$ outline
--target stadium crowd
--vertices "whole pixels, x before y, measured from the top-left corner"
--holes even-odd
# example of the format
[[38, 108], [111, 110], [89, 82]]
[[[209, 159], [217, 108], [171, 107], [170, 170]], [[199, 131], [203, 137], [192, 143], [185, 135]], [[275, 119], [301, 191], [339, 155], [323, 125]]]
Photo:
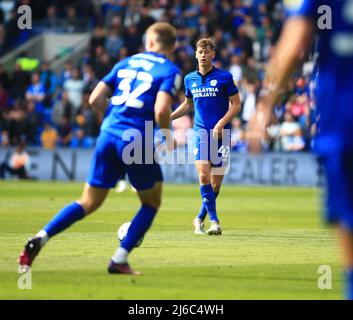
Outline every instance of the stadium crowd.
[[[194, 56], [194, 45], [197, 39], [204, 36], [213, 38], [218, 48], [214, 64], [219, 67], [230, 71], [239, 89], [242, 103], [242, 112], [232, 121], [232, 148], [240, 152], [248, 152], [245, 138], [248, 121], [255, 112], [257, 101], [264, 91], [264, 63], [269, 59], [273, 45], [277, 40], [285, 16], [279, 0], [218, 0], [214, 1], [200, 0], [145, 0], [65, 0], [57, 1], [41, 0], [1, 1], [0, 8], [0, 57], [30, 36], [27, 29], [24, 34], [17, 27], [17, 7], [22, 4], [31, 5], [34, 23], [41, 26], [41, 31], [76, 32], [83, 26], [78, 22], [85, 20], [92, 35], [89, 45], [78, 66], [68, 62], [60, 74], [54, 74], [48, 61], [33, 61], [23, 51], [10, 72], [0, 65], [0, 146], [15, 145], [24, 140], [30, 145], [40, 145], [49, 150], [57, 146], [76, 147], [93, 147], [103, 115], [90, 107], [88, 100], [90, 93], [99, 80], [108, 73], [115, 63], [127, 56], [143, 51], [143, 35], [148, 26], [155, 21], [169, 21], [177, 27], [177, 46], [173, 59], [184, 75], [197, 68]], [[314, 79], [309, 71], [298, 75], [284, 95], [282, 101], [275, 109], [275, 123], [269, 130], [269, 143], [264, 145], [264, 149], [284, 152], [307, 150], [311, 148], [311, 139], [315, 131], [315, 103], [313, 99]], [[176, 138], [179, 145], [185, 144], [184, 131], [192, 127], [193, 115], [191, 114], [173, 122]], [[182, 89], [174, 107], [184, 100], [184, 93]]]

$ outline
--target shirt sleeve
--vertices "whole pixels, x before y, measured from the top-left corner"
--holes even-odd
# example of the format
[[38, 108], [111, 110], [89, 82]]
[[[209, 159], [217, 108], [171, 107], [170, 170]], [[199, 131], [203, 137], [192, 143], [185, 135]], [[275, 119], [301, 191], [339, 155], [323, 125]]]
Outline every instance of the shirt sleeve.
[[125, 59], [115, 65], [112, 69], [102, 80], [105, 83], [114, 91], [116, 87], [116, 82], [118, 70], [124, 66], [125, 64]]
[[287, 17], [300, 16], [311, 18], [314, 18], [316, 15], [317, 0], [283, 0], [285, 12]]
[[179, 72], [174, 72], [176, 73], [172, 73], [171, 75], [164, 78], [161, 83], [158, 91], [163, 91], [168, 93], [174, 97], [175, 95], [176, 97], [177, 92], [180, 88], [181, 82], [181, 76]]
[[184, 80], [185, 93], [185, 97], [190, 99], [192, 98], [192, 94], [188, 85], [187, 77], [185, 77]]
[[236, 86], [232, 76], [230, 73], [227, 76], [225, 87], [226, 93], [228, 97], [232, 96], [238, 93], [239, 92], [237, 86]]

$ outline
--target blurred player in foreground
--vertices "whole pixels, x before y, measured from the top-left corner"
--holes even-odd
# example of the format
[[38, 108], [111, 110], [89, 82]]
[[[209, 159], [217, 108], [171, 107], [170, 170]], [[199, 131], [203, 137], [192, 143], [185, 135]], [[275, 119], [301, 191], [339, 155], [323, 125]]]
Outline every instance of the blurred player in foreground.
[[[161, 202], [162, 184], [163, 178], [160, 166], [153, 159], [146, 164], [145, 145], [141, 145], [139, 149], [133, 152], [143, 152], [142, 164], [134, 162], [128, 164], [124, 155], [124, 148], [138, 137], [142, 137], [142, 144], [146, 135], [145, 126], [147, 122], [157, 124], [165, 133], [168, 142], [172, 141], [169, 130], [170, 122], [170, 106], [181, 82], [180, 71], [167, 57], [174, 51], [176, 36], [176, 30], [168, 23], [159, 22], [150, 26], [146, 33], [146, 52], [129, 57], [116, 64], [110, 73], [100, 81], [90, 96], [90, 104], [99, 109], [105, 110], [108, 98], [111, 97], [101, 129], [92, 160], [89, 174], [81, 198], [65, 207], [33, 238], [29, 240], [19, 258], [20, 267], [25, 269], [31, 266], [35, 257], [48, 240], [82, 218], [99, 208], [106, 198], [110, 188], [114, 188], [120, 177], [127, 173], [131, 183], [137, 191], [141, 203], [141, 207], [133, 219], [127, 235], [113, 256], [108, 268], [108, 273], [139, 274], [131, 269], [127, 261], [128, 255], [150, 227]], [[124, 137], [127, 132], [130, 138], [128, 142]]]
[[311, 48], [316, 32], [319, 37], [318, 79], [316, 91], [316, 101], [319, 120], [318, 125], [318, 133], [314, 143], [315, 150], [323, 164], [327, 178], [326, 197], [326, 214], [328, 222], [339, 226], [341, 244], [343, 249], [348, 299], [353, 299], [353, 106], [353, 5], [353, 1], [315, 0], [286, 0], [285, 4], [289, 17], [285, 24], [280, 38], [268, 67], [267, 79], [269, 83], [269, 92], [267, 96], [261, 99], [257, 107], [257, 112], [250, 125], [250, 146], [253, 151], [259, 151], [261, 147], [261, 139], [266, 139], [266, 129], [270, 123], [273, 108], [291, 76], [306, 53]]
[[[206, 233], [210, 235], [221, 235], [222, 232], [216, 210], [216, 199], [219, 194], [225, 171], [229, 163], [230, 147], [230, 122], [240, 110], [240, 101], [237, 87], [235, 85], [232, 76], [229, 72], [217, 68], [213, 66], [212, 61], [215, 57], [215, 44], [211, 39], [203, 38], [196, 43], [196, 57], [199, 69], [186, 75], [184, 80], [185, 86], [185, 100], [171, 115], [172, 120], [178, 119], [188, 113], [195, 107], [195, 119], [194, 123], [195, 139], [195, 148], [194, 153], [196, 157], [195, 165], [199, 176], [200, 189], [202, 204], [199, 214], [194, 220], [195, 234], [204, 234], [204, 220], [208, 212], [210, 218], [211, 224]], [[212, 144], [216, 147], [212, 149]], [[215, 168], [220, 170], [213, 170]]]

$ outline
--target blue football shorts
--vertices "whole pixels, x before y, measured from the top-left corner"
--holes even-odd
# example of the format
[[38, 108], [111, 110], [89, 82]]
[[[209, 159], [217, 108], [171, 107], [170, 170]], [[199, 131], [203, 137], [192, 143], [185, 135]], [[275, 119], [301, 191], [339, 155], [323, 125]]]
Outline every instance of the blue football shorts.
[[323, 165], [326, 176], [325, 200], [326, 208], [325, 213], [327, 222], [330, 223], [337, 224], [338, 223], [353, 233], [353, 151], [341, 151], [334, 154], [327, 154], [319, 157], [319, 159]]
[[102, 131], [97, 140], [95, 149], [91, 163], [89, 173], [86, 181], [91, 187], [106, 188], [114, 188], [117, 182], [126, 174], [127, 174], [132, 186], [139, 191], [146, 190], [152, 188], [156, 182], [163, 182], [163, 177], [160, 166], [154, 160], [150, 163], [146, 164], [144, 159], [145, 151], [144, 145], [142, 148], [142, 163], [127, 163], [123, 159], [123, 153], [124, 149], [130, 142], [121, 140], [122, 139]]
[[227, 167], [229, 164], [230, 152], [231, 148], [230, 129], [225, 129], [222, 139], [213, 139], [211, 131], [202, 130], [198, 130], [195, 135], [194, 140], [194, 155], [196, 160], [210, 161], [212, 167], [220, 168], [221, 167]]

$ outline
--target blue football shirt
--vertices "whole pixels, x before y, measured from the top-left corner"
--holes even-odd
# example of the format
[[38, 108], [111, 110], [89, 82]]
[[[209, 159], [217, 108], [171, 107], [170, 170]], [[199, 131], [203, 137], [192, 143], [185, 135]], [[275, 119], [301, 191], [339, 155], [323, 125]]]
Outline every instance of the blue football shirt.
[[[214, 128], [217, 123], [227, 112], [229, 108], [229, 97], [238, 93], [238, 89], [235, 84], [231, 74], [229, 72], [214, 67], [211, 71], [204, 75], [203, 75], [197, 71], [192, 72], [185, 76], [184, 82], [185, 84], [185, 96], [188, 98], [193, 100], [195, 110], [194, 129], [197, 130], [201, 128], [209, 130]], [[230, 128], [230, 124], [227, 124], [226, 128]]]
[[122, 137], [124, 131], [130, 129], [137, 129], [144, 137], [145, 125], [145, 121], [155, 121], [154, 112], [154, 107], [157, 94], [160, 90], [175, 96], [180, 86], [181, 82], [180, 70], [174, 64], [161, 54], [150, 52], [144, 52], [132, 56], [122, 60], [114, 66], [110, 73], [102, 79], [112, 90], [113, 94], [110, 100], [101, 128], [101, 130], [118, 137]]
[[[318, 135], [315, 143], [315, 147], [319, 153], [330, 153], [338, 150], [349, 149], [353, 149], [353, 30], [353, 1], [339, 0], [284, 0], [285, 7], [289, 16], [301, 16], [306, 17], [312, 20], [317, 28], [319, 36], [318, 50], [319, 54], [318, 63], [318, 78], [316, 92], [316, 96], [317, 110], [319, 118], [318, 129]], [[329, 21], [325, 18], [331, 19], [331, 30], [323, 27], [330, 27]]]

